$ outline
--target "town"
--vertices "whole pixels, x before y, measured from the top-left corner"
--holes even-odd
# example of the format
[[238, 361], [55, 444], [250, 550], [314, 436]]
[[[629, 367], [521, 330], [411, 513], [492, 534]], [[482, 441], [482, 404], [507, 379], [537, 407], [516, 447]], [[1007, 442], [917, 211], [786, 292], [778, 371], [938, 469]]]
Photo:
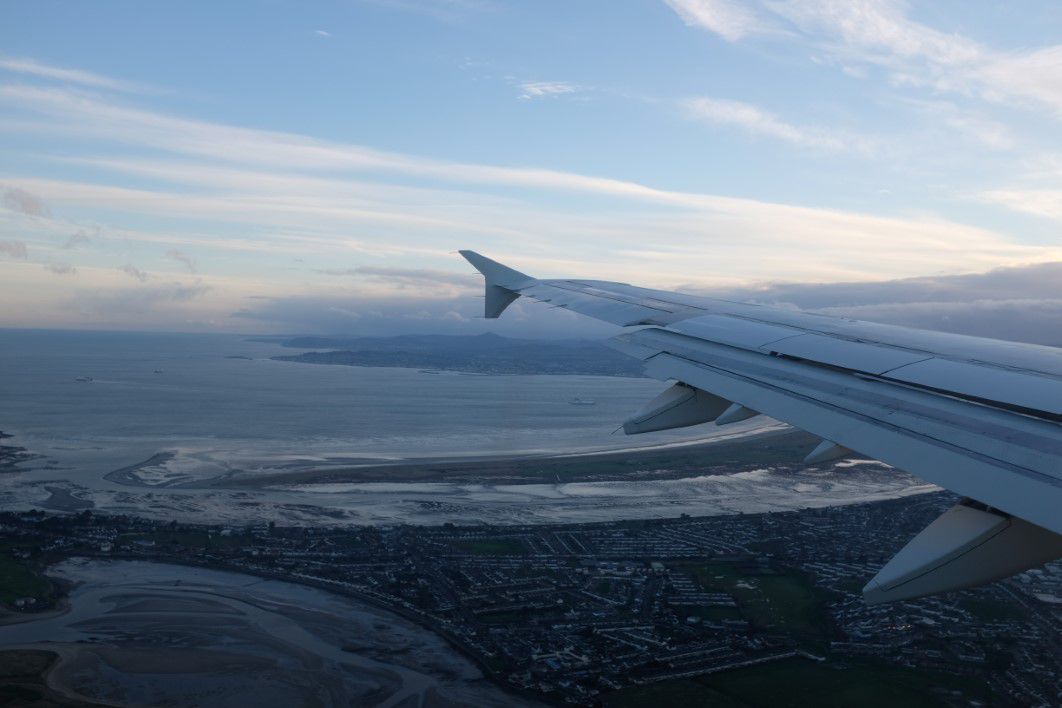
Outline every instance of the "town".
[[[243, 528], [153, 522], [129, 516], [55, 515], [37, 511], [0, 513], [0, 568], [6, 581], [71, 556], [152, 560], [225, 569], [320, 587], [394, 611], [442, 635], [501, 685], [547, 703], [618, 706], [685, 696], [725, 696], [740, 685], [758, 684], [765, 702], [795, 690], [901, 691], [888, 696], [922, 695], [944, 705], [1057, 705], [1062, 689], [1062, 562], [981, 588], [899, 604], [867, 607], [859, 594], [863, 585], [909, 538], [956, 500], [950, 493], [933, 493], [891, 501], [791, 512], [578, 525], [314, 528], [267, 525]], [[51, 583], [24, 582], [25, 597], [0, 587], [0, 598], [10, 611], [36, 612], [57, 602], [59, 591]]]

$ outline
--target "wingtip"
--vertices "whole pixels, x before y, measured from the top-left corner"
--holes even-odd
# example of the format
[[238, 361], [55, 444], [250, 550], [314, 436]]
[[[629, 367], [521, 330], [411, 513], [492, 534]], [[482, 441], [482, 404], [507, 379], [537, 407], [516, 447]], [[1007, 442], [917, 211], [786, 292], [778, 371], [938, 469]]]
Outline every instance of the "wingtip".
[[492, 261], [473, 250], [467, 249], [462, 249], [457, 251], [461, 256], [480, 272], [486, 275], [483, 269], [489, 265]]
[[467, 249], [462, 249], [457, 252], [484, 276], [488, 284], [495, 285], [510, 289], [517, 289], [533, 279], [528, 275], [504, 265], [475, 251]]

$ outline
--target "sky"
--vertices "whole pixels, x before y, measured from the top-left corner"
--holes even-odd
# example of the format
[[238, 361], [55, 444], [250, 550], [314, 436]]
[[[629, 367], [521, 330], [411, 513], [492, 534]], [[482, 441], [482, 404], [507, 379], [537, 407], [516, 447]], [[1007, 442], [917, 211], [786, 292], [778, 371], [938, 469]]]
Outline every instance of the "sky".
[[902, 323], [1054, 343], [1062, 313], [1062, 17], [1056, 0], [995, 3], [976, 0], [639, 0], [611, 1], [401, 0], [166, 2], [7, 0], [0, 7], [0, 326], [179, 331], [370, 334], [497, 331], [504, 334], [591, 336], [607, 331], [574, 315], [516, 303], [499, 323], [479, 320], [481, 281], [454, 251], [469, 247], [539, 277], [584, 277], [751, 299]]

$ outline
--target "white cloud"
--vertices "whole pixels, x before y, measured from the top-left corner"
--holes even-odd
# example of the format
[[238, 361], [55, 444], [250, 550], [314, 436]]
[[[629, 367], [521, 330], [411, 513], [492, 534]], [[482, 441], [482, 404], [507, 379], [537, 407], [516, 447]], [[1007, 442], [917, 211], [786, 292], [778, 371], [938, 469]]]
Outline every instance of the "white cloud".
[[999, 103], [1006, 103], [1012, 99], [1022, 99], [1049, 106], [1062, 116], [1062, 44], [1028, 52], [995, 53], [971, 72], [972, 78], [979, 83], [984, 97]]
[[325, 30], [321, 29], [314, 30], [316, 35], [327, 38], [331, 37], [332, 35], [331, 33]]
[[1012, 210], [1062, 222], [1062, 190], [1056, 189], [1002, 189], [982, 192], [980, 196], [983, 201], [1004, 206]]
[[528, 99], [548, 97], [554, 97], [562, 95], [575, 93], [578, 89], [575, 85], [565, 82], [523, 82], [520, 86], [521, 92], [520, 99]]
[[175, 281], [155, 284], [143, 284], [112, 268], [76, 267], [76, 273], [56, 273], [64, 264], [58, 263], [43, 267], [39, 264], [0, 262], [0, 298], [4, 303], [3, 321], [7, 326], [26, 327], [70, 327], [100, 329], [136, 329], [164, 331], [234, 330], [226, 314], [239, 307], [239, 300], [233, 296], [230, 282], [227, 291], [196, 283]]
[[857, 136], [846, 136], [838, 131], [827, 131], [795, 126], [756, 106], [738, 101], [701, 97], [685, 100], [684, 105], [689, 114], [696, 119], [714, 124], [738, 127], [753, 135], [775, 138], [799, 146], [838, 151], [854, 151], [868, 153], [873, 149], [872, 141], [868, 138]]
[[[907, 4], [899, 0], [775, 0], [739, 5], [728, 0], [664, 0], [688, 24], [705, 27], [733, 42], [751, 35], [768, 33], [773, 37], [800, 38], [817, 55], [831, 58], [847, 75], [866, 76], [863, 67], [877, 67], [887, 72], [893, 84], [924, 87], [939, 92], [952, 92], [997, 103], [1049, 107], [1062, 117], [1062, 44], [1027, 50], [1006, 50], [990, 47], [958, 33], [938, 30], [907, 17]], [[770, 32], [772, 25], [785, 26]]]
[[946, 126], [957, 131], [961, 134], [985, 147], [995, 150], [1009, 150], [1015, 147], [1017, 142], [1011, 130], [1003, 124], [980, 115], [969, 109], [962, 109], [954, 105], [941, 102], [933, 111]]
[[939, 137], [955, 135], [969, 142], [997, 151], [1008, 151], [1020, 146], [1020, 142], [1012, 129], [1003, 123], [988, 116], [985, 111], [967, 106], [961, 106], [951, 101], [935, 99], [898, 98], [897, 103], [902, 106], [909, 106], [928, 121], [929, 125], [935, 128], [935, 135]]
[[[88, 138], [92, 157], [75, 158], [92, 176], [81, 181], [5, 175], [4, 183], [50, 204], [60, 216], [48, 220], [0, 209], [0, 233], [24, 234], [32, 248], [56, 248], [85, 225], [67, 220], [66, 214], [86, 214], [107, 228], [93, 251], [121, 247], [122, 258], [152, 269], [151, 286], [164, 277], [154, 260], [171, 249], [207, 258], [217, 252], [240, 252], [239, 267], [254, 271], [253, 287], [231, 271], [213, 283], [210, 298], [195, 300], [189, 307], [224, 307], [238, 292], [276, 295], [283, 289], [310, 295], [342, 290], [345, 295], [438, 297], [468, 290], [460, 282], [422, 275], [431, 271], [463, 272], [461, 262], [446, 253], [461, 246], [472, 247], [541, 275], [594, 276], [662, 287], [794, 278], [811, 281], [863, 280], [990, 268], [1002, 264], [1062, 259], [1062, 247], [1021, 243], [1007, 234], [947, 221], [927, 214], [883, 217], [848, 211], [662, 189], [634, 182], [557, 170], [449, 161], [313, 139], [297, 134], [237, 127], [181, 118], [59, 88], [1, 86], [0, 99], [32, 114], [35, 120], [3, 129]], [[766, 114], [735, 112], [777, 139], [813, 141], [817, 134]], [[362, 270], [361, 277], [343, 280], [312, 275], [314, 270], [350, 268], [356, 262], [366, 269], [402, 265], [401, 270]], [[97, 276], [79, 261], [79, 278], [48, 278], [49, 286], [87, 286]], [[306, 258], [306, 265], [274, 279], [279, 269], [271, 254]], [[148, 273], [132, 266], [110, 274], [135, 290]], [[591, 194], [577, 212], [556, 203], [555, 194]], [[129, 147], [152, 150], [150, 159], [123, 157]], [[148, 177], [147, 187], [130, 188], [129, 174]], [[647, 234], [653, 234], [652, 259], [638, 255], [647, 249]], [[0, 282], [1, 298], [12, 293]], [[404, 177], [417, 186], [395, 184]]]
[[719, 35], [729, 41], [733, 42], [752, 34], [763, 32], [769, 28], [762, 16], [750, 9], [749, 5], [731, 0], [664, 0], [682, 19], [687, 25], [706, 29]]
[[785, 0], [766, 4], [769, 8], [791, 22], [799, 29], [813, 36], [820, 33], [833, 42], [833, 49], [837, 54], [874, 63], [893, 65], [901, 59], [925, 59], [936, 66], [963, 66], [980, 59], [984, 51], [977, 43], [960, 35], [944, 33], [908, 19], [905, 15], [905, 4], [891, 0]]
[[127, 92], [139, 92], [145, 90], [146, 86], [136, 83], [117, 79], [78, 69], [64, 68], [46, 64], [27, 58], [10, 58], [0, 57], [0, 70], [16, 73], [26, 74], [61, 82], [76, 84], [93, 88]]
[[369, 266], [349, 268], [332, 268], [316, 269], [315, 272], [326, 275], [375, 279], [381, 282], [422, 289], [426, 286], [444, 286], [448, 288], [455, 286], [458, 292], [478, 292], [482, 287], [482, 278], [477, 274], [466, 274], [434, 269], [421, 269]]
[[289, 170], [312, 169], [327, 171], [383, 171], [450, 181], [609, 193], [649, 199], [672, 199], [660, 191], [634, 183], [547, 169], [502, 167], [442, 161], [376, 150], [362, 146], [327, 142], [295, 134], [230, 126], [174, 117], [106, 102], [101, 99], [63, 90], [8, 85], [0, 87], [0, 97], [28, 109], [32, 109], [53, 119], [51, 124], [37, 122], [14, 125], [11, 129], [106, 139], [119, 144], [131, 144], [184, 155], [270, 166]]
[[[59, 89], [42, 89], [19, 86], [0, 86], [0, 97], [54, 119], [53, 123], [37, 122], [16, 127], [20, 129], [68, 135], [72, 133], [120, 144], [130, 144], [197, 158], [210, 158], [224, 165], [232, 161], [279, 170], [314, 170], [325, 172], [393, 173], [450, 182], [601, 194], [694, 209], [713, 207], [713, 196], [663, 190], [629, 181], [540, 168], [498, 166], [445, 161], [371, 149], [363, 146], [322, 141], [295, 134], [238, 127], [179, 118], [110, 103]], [[280, 209], [249, 200], [244, 206], [234, 201], [233, 208], [244, 210], [255, 208]], [[125, 188], [106, 188], [110, 194], [120, 194]], [[406, 219], [404, 215], [393, 213], [385, 218]]]

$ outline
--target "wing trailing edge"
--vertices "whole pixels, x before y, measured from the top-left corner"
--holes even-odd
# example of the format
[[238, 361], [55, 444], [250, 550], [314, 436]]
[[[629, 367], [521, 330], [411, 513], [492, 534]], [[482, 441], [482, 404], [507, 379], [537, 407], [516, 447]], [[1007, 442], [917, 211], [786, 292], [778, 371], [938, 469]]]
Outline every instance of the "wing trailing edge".
[[485, 317], [496, 317], [521, 295], [631, 329], [607, 341], [611, 347], [643, 361], [647, 375], [673, 384], [623, 423], [626, 434], [637, 434], [710, 422], [726, 425], [761, 413], [816, 434], [822, 441], [804, 460], [817, 465], [855, 454], [872, 457], [967, 497], [931, 524], [898, 553], [863, 590], [868, 604], [902, 600], [991, 582], [1062, 557], [1062, 349], [908, 329], [589, 280], [539, 280], [471, 251], [460, 252], [485, 277]]

